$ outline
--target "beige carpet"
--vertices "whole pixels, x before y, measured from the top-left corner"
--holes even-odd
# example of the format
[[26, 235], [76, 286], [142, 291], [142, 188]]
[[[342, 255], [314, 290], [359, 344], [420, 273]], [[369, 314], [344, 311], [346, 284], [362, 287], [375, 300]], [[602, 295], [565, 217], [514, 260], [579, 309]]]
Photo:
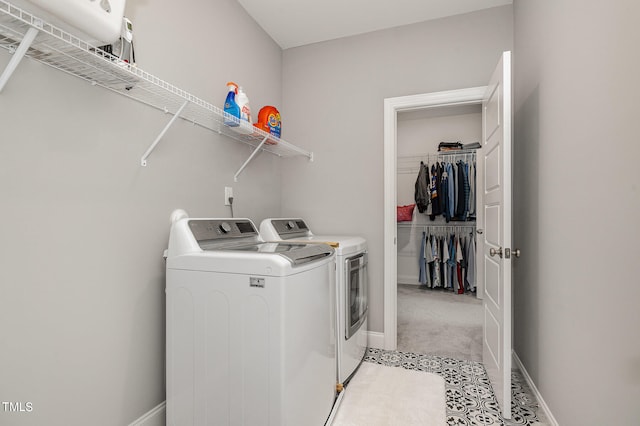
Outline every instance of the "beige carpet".
[[443, 378], [435, 374], [419, 371], [413, 371], [402, 368], [384, 366], [367, 362], [363, 362], [355, 375], [346, 388], [344, 396], [331, 426], [441, 426], [446, 424], [445, 397], [445, 383]]
[[455, 294], [449, 291], [428, 289], [419, 286], [398, 284], [397, 299], [397, 347], [398, 351], [440, 356], [450, 358], [482, 362], [482, 335], [483, 317], [482, 300], [476, 298], [475, 294]]

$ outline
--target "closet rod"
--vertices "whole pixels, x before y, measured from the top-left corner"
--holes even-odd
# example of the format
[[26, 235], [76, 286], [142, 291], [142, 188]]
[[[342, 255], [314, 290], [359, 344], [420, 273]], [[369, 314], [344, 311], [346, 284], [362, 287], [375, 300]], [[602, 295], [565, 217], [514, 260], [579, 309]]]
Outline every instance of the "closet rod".
[[424, 158], [444, 156], [459, 155], [471, 155], [473, 156], [477, 154], [477, 150], [453, 150], [449, 151], [441, 151], [423, 154], [407, 155], [406, 156], [402, 155], [397, 156], [397, 160], [414, 160]]
[[434, 225], [428, 224], [426, 225], [420, 225], [423, 227], [431, 228], [438, 227], [442, 228], [443, 227], [454, 227], [458, 228], [462, 227], [469, 228], [473, 228], [477, 226], [474, 224], [466, 224], [462, 225], [452, 224], [445, 225], [447, 224], [438, 224]]
[[402, 174], [413, 174], [418, 173], [420, 168], [418, 162], [420, 161], [429, 164], [442, 161], [449, 162], [454, 162], [458, 160], [462, 160], [466, 162], [474, 162], [476, 159], [476, 152], [468, 150], [456, 150], [458, 151], [444, 152], [408, 156], [397, 156], [397, 173]]
[[432, 227], [426, 226], [420, 229], [413, 230], [416, 231], [420, 231], [433, 235], [462, 234], [466, 234], [475, 235], [475, 228], [468, 226], [442, 226], [434, 228]]
[[475, 153], [463, 153], [461, 154], [450, 154], [446, 155], [434, 154], [429, 154], [424, 156], [404, 157], [402, 158], [398, 157], [399, 168], [406, 168], [407, 162], [412, 167], [414, 162], [422, 161], [430, 164], [435, 161], [446, 161], [451, 162], [451, 160], [456, 161], [454, 160], [462, 159], [466, 161], [473, 161], [477, 158]]
[[440, 155], [445, 155], [466, 154], [476, 154], [477, 150], [475, 149], [464, 149], [460, 150], [457, 150], [439, 151], [435, 154]]
[[419, 223], [397, 223], [397, 226], [402, 228], [425, 227], [470, 227], [468, 228], [476, 227], [476, 222], [457, 222], [461, 224], [456, 224], [456, 222], [451, 222], [448, 224], [428, 224], [423, 223], [417, 224]]

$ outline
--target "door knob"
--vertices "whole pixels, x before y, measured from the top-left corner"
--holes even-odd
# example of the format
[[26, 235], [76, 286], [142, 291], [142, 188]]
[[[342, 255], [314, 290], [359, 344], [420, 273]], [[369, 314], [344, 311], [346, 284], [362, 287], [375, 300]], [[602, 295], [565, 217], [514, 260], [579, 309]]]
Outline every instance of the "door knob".
[[502, 247], [499, 247], [497, 250], [493, 248], [491, 248], [489, 252], [490, 256], [494, 257], [497, 254], [501, 259], [503, 254]]
[[513, 249], [512, 252], [513, 256], [517, 258], [519, 258], [521, 254], [521, 251], [518, 249]]

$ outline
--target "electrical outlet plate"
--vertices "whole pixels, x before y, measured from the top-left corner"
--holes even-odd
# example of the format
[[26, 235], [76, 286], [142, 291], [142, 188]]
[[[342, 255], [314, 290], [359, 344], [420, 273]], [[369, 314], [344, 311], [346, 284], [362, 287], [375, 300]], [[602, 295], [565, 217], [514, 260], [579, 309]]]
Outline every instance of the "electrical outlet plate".
[[230, 198], [233, 197], [233, 191], [232, 187], [225, 187], [225, 199], [224, 197], [225, 202], [225, 206], [229, 206], [231, 205]]

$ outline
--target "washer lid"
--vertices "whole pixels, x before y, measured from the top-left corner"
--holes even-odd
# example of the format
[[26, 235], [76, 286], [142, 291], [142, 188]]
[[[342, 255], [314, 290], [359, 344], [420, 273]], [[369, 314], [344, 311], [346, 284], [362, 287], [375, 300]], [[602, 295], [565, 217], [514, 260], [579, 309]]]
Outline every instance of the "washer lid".
[[277, 254], [288, 260], [292, 265], [296, 266], [331, 256], [335, 252], [332, 248], [323, 244], [312, 244], [285, 242], [279, 242], [265, 243], [260, 240], [258, 232], [252, 222], [247, 219], [193, 219], [188, 221], [189, 228], [201, 250], [206, 252], [215, 251], [232, 251], [271, 254]]
[[322, 259], [331, 256], [334, 252], [333, 248], [325, 244], [309, 244], [282, 242], [272, 242], [268, 243], [263, 243], [239, 245], [223, 247], [217, 246], [209, 249], [201, 245], [204, 250], [227, 251], [235, 251], [266, 254], [277, 254], [285, 258], [295, 266], [300, 265]]

